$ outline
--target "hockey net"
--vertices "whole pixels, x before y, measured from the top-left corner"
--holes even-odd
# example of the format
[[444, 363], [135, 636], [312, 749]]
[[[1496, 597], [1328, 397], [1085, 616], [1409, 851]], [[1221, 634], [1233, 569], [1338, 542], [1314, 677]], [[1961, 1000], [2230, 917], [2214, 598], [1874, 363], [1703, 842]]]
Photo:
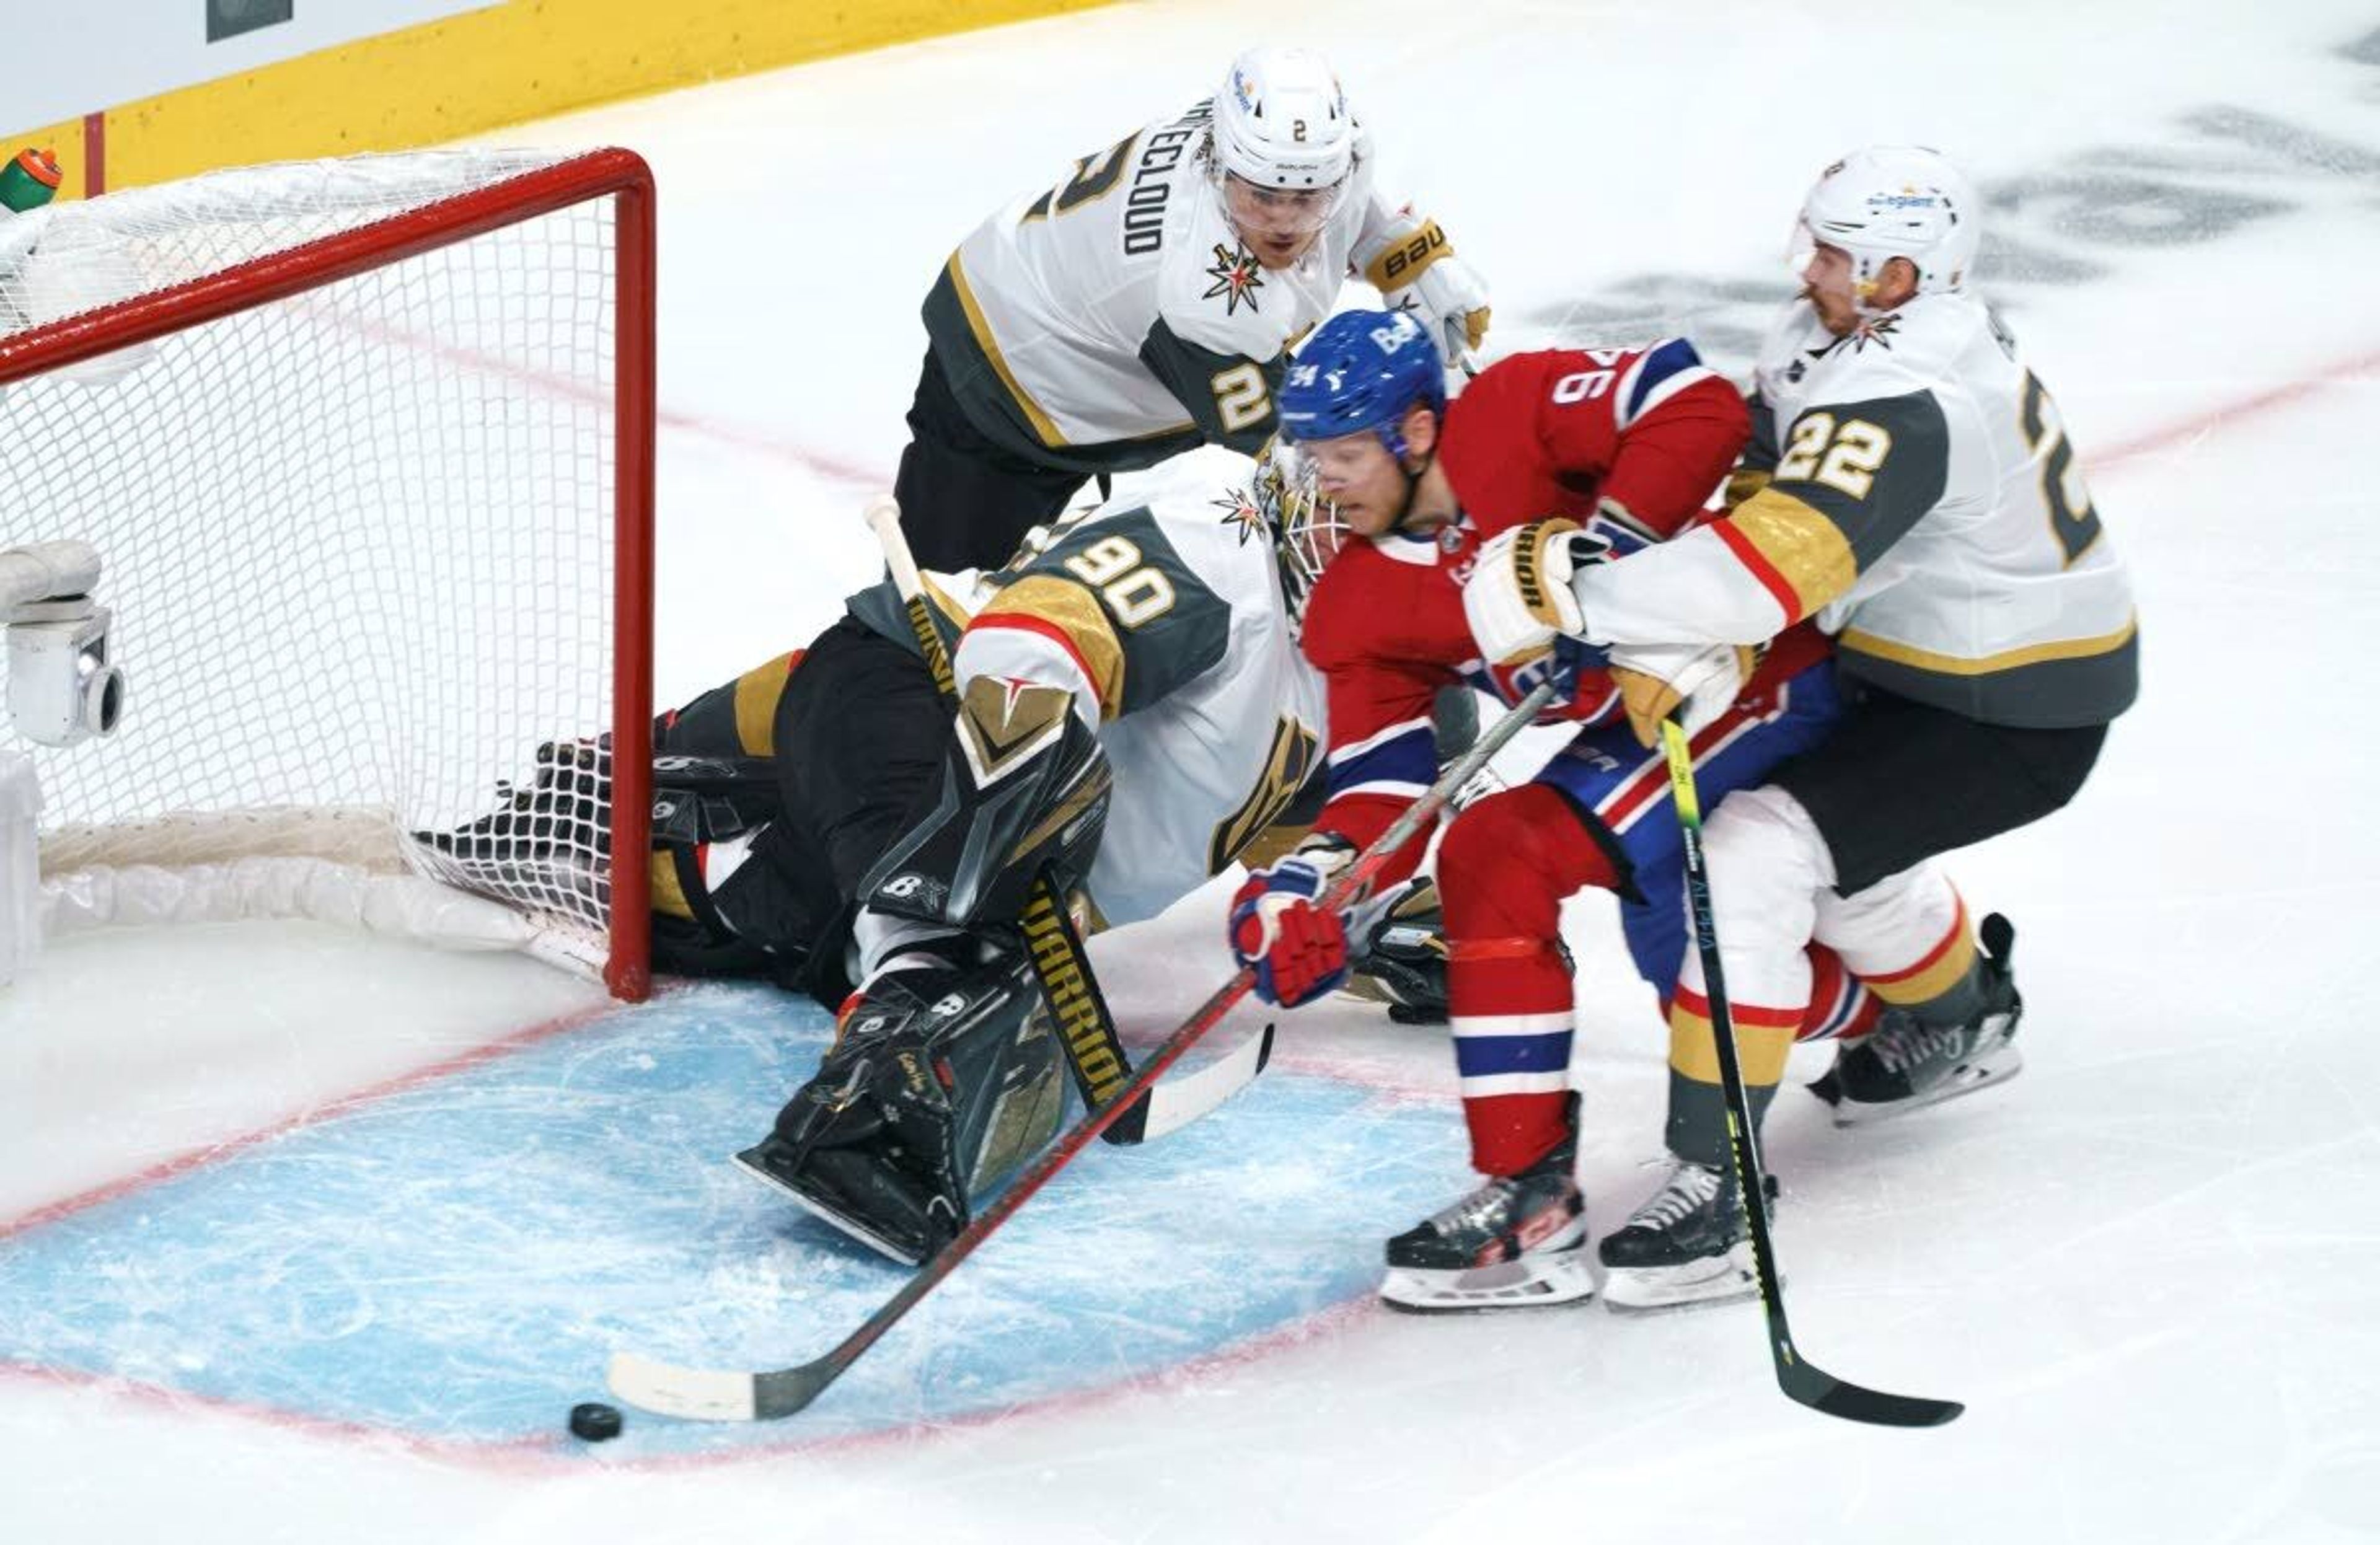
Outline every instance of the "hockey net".
[[[581, 154], [444, 152], [240, 168], [0, 220], [0, 433], [6, 433], [9, 539], [77, 538], [100, 550], [112, 658], [129, 680], [117, 733], [61, 749], [16, 741], [40, 769], [43, 882], [88, 896], [127, 868], [211, 870], [266, 858], [325, 859], [492, 899], [526, 924], [537, 951], [599, 969], [617, 994], [640, 997], [646, 985], [645, 836], [650, 712], [653, 232], [650, 174], [630, 152]], [[625, 886], [613, 886], [613, 852], [631, 854]]]

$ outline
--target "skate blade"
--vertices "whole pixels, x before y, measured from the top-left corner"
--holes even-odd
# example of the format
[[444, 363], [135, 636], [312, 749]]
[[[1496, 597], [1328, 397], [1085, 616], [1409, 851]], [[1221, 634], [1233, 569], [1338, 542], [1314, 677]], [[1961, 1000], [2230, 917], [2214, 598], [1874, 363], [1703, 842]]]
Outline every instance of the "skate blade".
[[1738, 1243], [1723, 1257], [1667, 1267], [1605, 1268], [1604, 1303], [1613, 1312], [1632, 1314], [1688, 1306], [1741, 1301], [1759, 1295], [1752, 1245], [1748, 1239]]
[[1964, 1096], [2009, 1080], [2022, 1069], [2022, 1050], [2006, 1043], [1986, 1055], [1961, 1065], [1947, 1078], [1923, 1096], [1886, 1102], [1862, 1102], [1845, 1095], [1833, 1104], [1833, 1124], [1840, 1128], [1872, 1124]]
[[806, 1211], [848, 1236], [895, 1261], [912, 1267], [921, 1264], [922, 1256], [893, 1243], [803, 1192], [769, 1169], [758, 1157], [761, 1150], [757, 1147], [735, 1154], [732, 1162], [740, 1169], [797, 1203]]
[[1447, 1270], [1389, 1268], [1379, 1292], [1384, 1305], [1402, 1313], [1431, 1314], [1551, 1307], [1582, 1301], [1596, 1293], [1596, 1283], [1583, 1247], [1554, 1258], [1508, 1261], [1484, 1267]]

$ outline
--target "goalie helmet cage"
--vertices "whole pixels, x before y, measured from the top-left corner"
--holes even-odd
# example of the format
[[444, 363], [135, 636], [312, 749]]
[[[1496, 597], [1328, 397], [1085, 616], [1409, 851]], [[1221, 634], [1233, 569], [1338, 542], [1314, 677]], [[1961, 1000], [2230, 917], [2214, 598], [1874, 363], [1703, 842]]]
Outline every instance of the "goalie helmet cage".
[[[120, 866], [209, 864], [252, 852], [316, 854], [420, 875], [503, 901], [624, 998], [646, 993], [654, 402], [654, 191], [649, 168], [632, 152], [577, 153], [435, 152], [234, 169], [0, 220], [0, 476], [10, 539], [72, 538], [96, 545], [105, 564], [98, 598], [115, 614], [109, 651], [130, 680], [119, 731], [65, 749], [40, 748], [44, 874]], [[426, 840], [507, 808], [520, 814], [464, 858]]]

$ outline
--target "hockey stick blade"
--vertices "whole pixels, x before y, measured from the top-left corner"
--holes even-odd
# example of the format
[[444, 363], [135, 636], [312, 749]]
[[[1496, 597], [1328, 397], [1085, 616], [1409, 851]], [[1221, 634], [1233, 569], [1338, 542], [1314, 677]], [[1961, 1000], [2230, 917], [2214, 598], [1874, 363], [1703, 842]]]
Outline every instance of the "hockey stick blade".
[[1875, 1425], [1903, 1428], [1925, 1428], [1947, 1424], [1965, 1410], [1961, 1402], [1894, 1394], [1848, 1383], [1798, 1360], [1779, 1369], [1779, 1387], [1792, 1400], [1831, 1417]]
[[1196, 1071], [1155, 1084], [1102, 1135], [1113, 1145], [1130, 1146], [1166, 1137], [1213, 1112], [1249, 1085], [1267, 1067], [1274, 1048], [1276, 1027], [1268, 1022], [1261, 1033]]
[[[862, 1333], [810, 1363], [759, 1372], [689, 1369], [625, 1350], [612, 1355], [605, 1381], [613, 1396], [641, 1410], [692, 1420], [761, 1421], [780, 1419], [805, 1409], [875, 1338], [865, 1327]], [[1277, 1028], [1268, 1023], [1261, 1033], [1193, 1074], [1154, 1085], [1113, 1113], [1095, 1113], [1068, 1135], [1067, 1147], [1078, 1147], [1100, 1125], [1137, 1124], [1136, 1142], [1168, 1135], [1215, 1109], [1255, 1079], [1269, 1062]], [[914, 1301], [973, 1247], [969, 1245], [930, 1261], [893, 1302]], [[1209, 1002], [1210, 1023], [1241, 994], [1228, 990]], [[995, 1211], [1012, 1210], [1030, 1189], [995, 1203]], [[886, 1328], [900, 1315], [881, 1311], [869, 1326]], [[820, 1213], [847, 1233], [854, 1232], [841, 1220]], [[754, 1167], [750, 1172], [773, 1185], [782, 1184]], [[967, 1233], [978, 1238], [990, 1229], [971, 1228]], [[1157, 1098], [1169, 1088], [1176, 1091], [1171, 1099]]]
[[630, 1352], [617, 1352], [611, 1357], [605, 1381], [613, 1395], [641, 1410], [686, 1419], [722, 1421], [771, 1420], [791, 1415], [808, 1405], [835, 1376], [822, 1361], [761, 1373], [698, 1370], [675, 1367]]
[[1744, 1202], [1744, 1221], [1766, 1319], [1776, 1375], [1781, 1393], [1804, 1406], [1840, 1418], [1876, 1425], [1914, 1428], [1941, 1425], [1957, 1417], [1965, 1408], [1961, 1403], [1886, 1393], [1843, 1381], [1803, 1361], [1791, 1339], [1769, 1228], [1757, 1134], [1740, 1064], [1712, 902], [1692, 750], [1680, 717], [1674, 712], [1662, 724], [1662, 737], [1682, 849], [1689, 918], [1700, 963], [1727, 1120], [1730, 1164]]

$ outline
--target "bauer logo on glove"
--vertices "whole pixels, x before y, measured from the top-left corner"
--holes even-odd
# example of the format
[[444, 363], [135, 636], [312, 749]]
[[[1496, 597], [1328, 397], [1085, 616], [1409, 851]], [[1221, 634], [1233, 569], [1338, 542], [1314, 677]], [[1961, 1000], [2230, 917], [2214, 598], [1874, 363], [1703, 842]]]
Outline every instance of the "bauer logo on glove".
[[1608, 543], [1564, 517], [1548, 517], [1506, 530], [1490, 540], [1482, 549], [1463, 593], [1467, 621], [1484, 660], [1506, 667], [1525, 664], [1551, 650], [1557, 636], [1583, 637], [1586, 626], [1571, 581], [1577, 571], [1608, 556]]

